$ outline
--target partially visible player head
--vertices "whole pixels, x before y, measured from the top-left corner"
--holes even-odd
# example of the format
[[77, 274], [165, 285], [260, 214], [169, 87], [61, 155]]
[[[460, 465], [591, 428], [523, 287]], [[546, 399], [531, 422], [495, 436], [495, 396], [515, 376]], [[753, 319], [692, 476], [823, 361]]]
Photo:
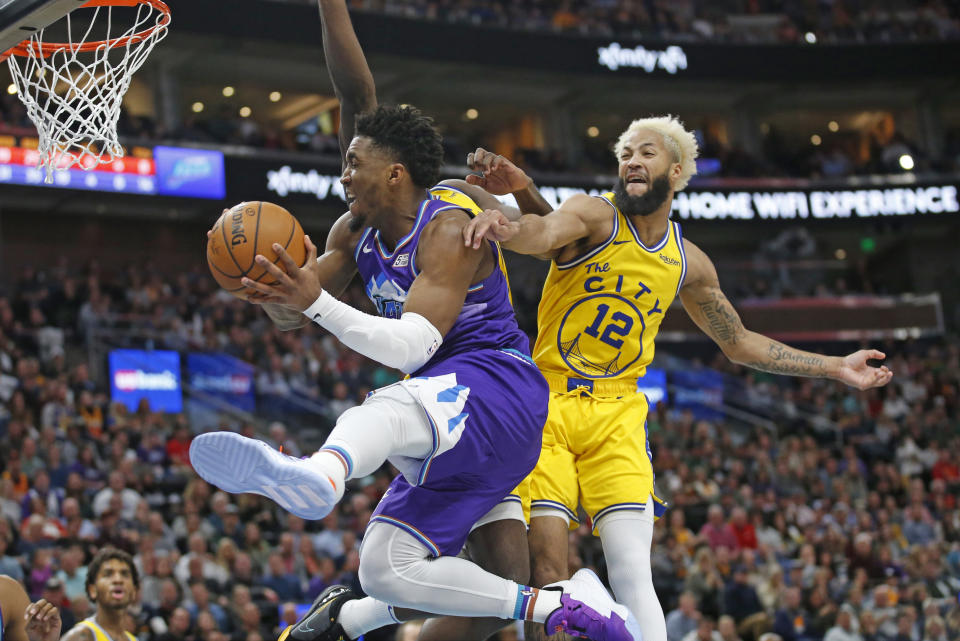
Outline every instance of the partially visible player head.
[[88, 567], [86, 582], [86, 589], [89, 600], [96, 603], [98, 608], [124, 610], [136, 601], [140, 584], [138, 572], [132, 557], [127, 552], [111, 547], [107, 547], [99, 551], [93, 558]]
[[614, 151], [619, 163], [618, 181], [614, 188], [617, 205], [627, 215], [647, 216], [661, 209], [674, 193], [685, 188], [692, 176], [696, 174], [696, 159], [699, 153], [696, 139], [693, 133], [685, 129], [682, 123], [673, 116], [666, 116], [637, 119], [622, 133], [615, 145]]
[[347, 150], [342, 181], [352, 215], [351, 228], [354, 232], [376, 221], [368, 219], [390, 210], [392, 197], [401, 189], [411, 186], [418, 189], [428, 189], [439, 181], [443, 155], [442, 140], [431, 119], [414, 107], [381, 105], [374, 110], [357, 116], [355, 136]]

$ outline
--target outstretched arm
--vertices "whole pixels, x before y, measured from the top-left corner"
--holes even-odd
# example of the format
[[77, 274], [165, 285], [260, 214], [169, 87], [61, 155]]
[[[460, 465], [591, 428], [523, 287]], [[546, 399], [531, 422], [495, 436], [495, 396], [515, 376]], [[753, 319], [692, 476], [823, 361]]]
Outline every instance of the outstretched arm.
[[844, 357], [828, 356], [796, 349], [745, 328], [739, 316], [720, 288], [716, 269], [706, 254], [692, 243], [684, 240], [688, 272], [687, 279], [680, 291], [681, 302], [693, 321], [714, 340], [730, 360], [760, 370], [778, 374], [836, 379], [861, 390], [885, 385], [892, 379], [892, 372], [885, 366], [873, 367], [866, 364], [869, 359], [882, 360], [886, 355], [876, 350], [861, 350]]
[[521, 210], [501, 203], [492, 193], [483, 188], [460, 179], [445, 179], [440, 182], [440, 185], [455, 189], [467, 195], [480, 208], [484, 210], [491, 209], [498, 209], [511, 221], [518, 220], [522, 214]]
[[585, 238], [589, 244], [599, 243], [609, 235], [612, 223], [609, 207], [600, 200], [583, 194], [573, 196], [548, 215], [525, 214], [515, 221], [511, 221], [498, 210], [488, 210], [476, 217], [463, 229], [464, 245], [478, 248], [484, 239], [498, 241], [504, 247], [518, 253], [535, 255], [547, 259], [555, 258], [565, 246]]
[[[465, 181], [471, 185], [475, 185], [494, 195], [512, 194], [516, 200], [520, 211], [533, 214], [546, 215], [554, 209], [542, 196], [532, 180], [525, 172], [504, 156], [489, 151], [483, 148], [478, 148], [467, 156], [467, 165], [474, 173], [467, 175]], [[511, 220], [515, 220], [508, 212], [503, 211]], [[490, 207], [482, 205], [485, 209]]]
[[345, 0], [318, 0], [322, 29], [323, 48], [326, 63], [336, 95], [340, 103], [340, 120], [339, 139], [341, 154], [345, 154], [347, 147], [354, 136], [356, 115], [374, 109], [377, 105], [374, 80], [355, 32], [348, 12]]

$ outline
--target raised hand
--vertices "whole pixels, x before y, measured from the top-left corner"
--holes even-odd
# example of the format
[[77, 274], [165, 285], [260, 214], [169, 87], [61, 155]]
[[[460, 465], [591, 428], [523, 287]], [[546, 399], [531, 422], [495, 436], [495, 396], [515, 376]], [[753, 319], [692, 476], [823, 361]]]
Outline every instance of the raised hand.
[[470, 184], [477, 185], [494, 195], [505, 195], [525, 189], [531, 184], [531, 180], [523, 171], [505, 157], [486, 150], [482, 148], [478, 148], [467, 156], [467, 164], [470, 169], [475, 172], [466, 176], [465, 180]]
[[885, 354], [877, 350], [860, 350], [843, 358], [841, 364], [837, 378], [850, 386], [863, 390], [874, 387], [880, 387], [886, 385], [892, 378], [893, 374], [891, 370], [884, 365], [875, 368], [867, 364], [869, 359], [881, 360], [885, 359]]
[[29, 641], [56, 641], [60, 638], [61, 624], [60, 614], [57, 608], [52, 604], [41, 598], [40, 600], [27, 606], [24, 612], [25, 628]]
[[246, 277], [240, 280], [243, 285], [253, 292], [248, 295], [247, 300], [255, 304], [274, 303], [301, 311], [305, 310], [319, 297], [323, 290], [320, 284], [319, 269], [317, 261], [317, 248], [308, 236], [304, 236], [304, 240], [307, 256], [303, 267], [298, 266], [281, 245], [276, 243], [271, 247], [280, 257], [286, 271], [281, 269], [265, 256], [258, 254], [254, 260], [266, 270], [269, 276], [265, 276], [262, 280], [269, 281], [271, 276], [274, 282], [270, 284], [260, 281], [254, 281]]
[[511, 222], [501, 211], [494, 209], [487, 209], [472, 219], [463, 229], [464, 245], [476, 249], [480, 247], [484, 239], [500, 242], [506, 242], [513, 238], [519, 231], [519, 223]]

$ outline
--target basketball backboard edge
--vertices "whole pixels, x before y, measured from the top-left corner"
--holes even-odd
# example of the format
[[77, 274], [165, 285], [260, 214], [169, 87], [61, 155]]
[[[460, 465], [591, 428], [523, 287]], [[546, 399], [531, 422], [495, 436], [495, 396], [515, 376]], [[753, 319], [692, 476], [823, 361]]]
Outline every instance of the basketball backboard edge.
[[0, 0], [0, 54], [28, 38], [35, 32], [58, 20], [83, 4], [88, 0]]

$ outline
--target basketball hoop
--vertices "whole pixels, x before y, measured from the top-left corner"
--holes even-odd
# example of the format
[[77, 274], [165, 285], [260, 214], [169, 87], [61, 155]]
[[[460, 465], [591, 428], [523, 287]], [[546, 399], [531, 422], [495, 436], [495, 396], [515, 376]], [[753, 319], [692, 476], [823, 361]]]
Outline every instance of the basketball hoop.
[[[0, 55], [0, 61], [7, 59], [17, 92], [39, 134], [39, 167], [45, 167], [47, 184], [53, 182], [53, 170], [77, 166], [89, 170], [123, 156], [123, 150], [117, 138], [117, 126], [123, 98], [129, 87], [132, 76], [141, 66], [156, 43], [166, 36], [171, 17], [169, 7], [161, 0], [91, 0], [80, 6], [94, 11], [87, 26], [76, 29], [69, 13], [65, 16], [66, 42], [44, 42], [44, 33], [52, 28], [41, 29], [29, 38]], [[132, 26], [116, 36], [116, 22], [129, 22], [129, 15], [113, 15], [116, 7], [136, 8]]]

